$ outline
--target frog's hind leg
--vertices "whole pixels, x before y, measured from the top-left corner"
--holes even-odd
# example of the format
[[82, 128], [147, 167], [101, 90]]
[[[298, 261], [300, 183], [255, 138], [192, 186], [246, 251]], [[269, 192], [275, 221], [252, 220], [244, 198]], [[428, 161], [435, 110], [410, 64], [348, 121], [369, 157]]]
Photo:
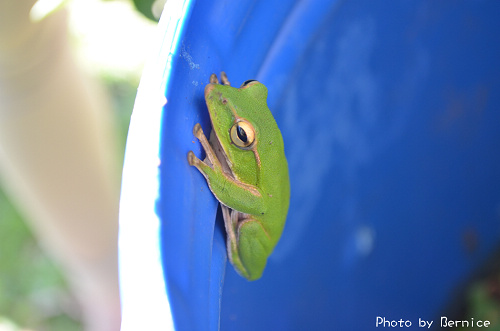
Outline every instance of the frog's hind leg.
[[229, 259], [239, 274], [250, 280], [255, 280], [261, 277], [263, 271], [266, 265], [267, 259], [272, 251], [272, 245], [270, 236], [263, 227], [261, 222], [250, 217], [250, 215], [241, 213], [221, 204], [226, 231], [228, 238], [227, 243], [227, 247]]
[[239, 273], [246, 278], [250, 278], [240, 259], [238, 252], [238, 240], [236, 236], [236, 230], [240, 213], [222, 204], [221, 203], [221, 207], [225, 226], [227, 238], [227, 246], [228, 256], [230, 261], [233, 265], [237, 271]]
[[249, 280], [255, 280], [261, 277], [264, 269], [266, 265], [268, 256], [270, 255], [273, 249], [272, 241], [269, 235], [262, 225], [260, 221], [251, 218], [247, 218], [239, 222], [238, 227], [238, 247], [239, 257], [246, 271], [247, 271]]

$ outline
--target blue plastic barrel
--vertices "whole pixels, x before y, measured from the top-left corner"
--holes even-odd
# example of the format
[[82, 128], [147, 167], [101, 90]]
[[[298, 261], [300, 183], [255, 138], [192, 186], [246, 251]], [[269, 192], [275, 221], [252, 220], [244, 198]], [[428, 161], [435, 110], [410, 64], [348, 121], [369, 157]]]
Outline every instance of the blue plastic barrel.
[[[367, 330], [375, 327], [377, 316], [392, 320], [409, 320], [416, 329], [420, 318], [439, 324], [438, 316], [459, 286], [481, 265], [500, 241], [500, 3], [495, 1], [299, 1], [283, 0], [227, 1], [173, 1], [168, 1], [159, 26], [158, 46], [142, 79], [131, 124], [125, 161], [120, 218], [120, 259], [123, 311], [123, 330], [151, 329], [202, 330], [339, 330]], [[283, 134], [291, 181], [291, 204], [284, 232], [260, 280], [250, 283], [238, 275], [227, 261], [223, 225], [217, 213], [218, 204], [200, 173], [187, 163], [186, 154], [192, 149], [199, 158], [204, 154], [191, 130], [199, 122], [207, 134], [211, 129], [203, 92], [211, 74], [226, 71], [234, 87], [249, 79], [257, 79], [269, 88], [268, 104]]]

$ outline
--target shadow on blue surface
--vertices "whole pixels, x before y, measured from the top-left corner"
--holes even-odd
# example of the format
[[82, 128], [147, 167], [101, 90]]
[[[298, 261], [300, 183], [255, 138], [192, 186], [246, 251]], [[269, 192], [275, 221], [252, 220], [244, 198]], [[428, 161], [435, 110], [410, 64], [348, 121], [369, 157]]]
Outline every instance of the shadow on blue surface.
[[[356, 1], [198, 1], [192, 6], [172, 69], [162, 121], [160, 181], [161, 239], [165, 278], [175, 325], [180, 330], [218, 329], [219, 321], [222, 330], [365, 330], [375, 326], [376, 315], [390, 319], [431, 320], [440, 312], [456, 285], [465, 280], [498, 243], [500, 232], [500, 67], [499, 2], [490, 1], [457, 1], [453, 2], [417, 1], [393, 2]], [[290, 212], [283, 236], [270, 260], [261, 280], [249, 282], [238, 276], [229, 264], [224, 278], [226, 255], [222, 226], [214, 226], [217, 204], [200, 173], [187, 165], [186, 154], [191, 149], [201, 158], [200, 146], [192, 134], [193, 125], [199, 122], [208, 134], [211, 126], [202, 93], [210, 74], [224, 70], [235, 87], [248, 79], [257, 79], [269, 88], [268, 103], [283, 134], [290, 171], [292, 192]], [[467, 239], [472, 236], [477, 244], [469, 245]]]

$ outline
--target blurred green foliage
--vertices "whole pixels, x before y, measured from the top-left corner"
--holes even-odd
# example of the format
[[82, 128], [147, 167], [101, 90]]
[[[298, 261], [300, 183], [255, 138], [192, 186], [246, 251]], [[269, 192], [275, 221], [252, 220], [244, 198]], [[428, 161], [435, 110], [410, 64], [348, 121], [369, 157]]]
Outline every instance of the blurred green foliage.
[[[23, 219], [22, 206], [17, 206], [21, 212], [10, 202], [4, 191], [0, 188], [0, 330], [7, 330], [70, 331], [82, 330], [82, 326], [79, 320], [80, 310], [77, 302], [72, 294], [63, 274], [57, 265], [39, 246], [27, 222]], [[122, 164], [128, 127], [138, 85], [138, 77], [117, 77], [111, 74], [101, 73], [100, 81], [111, 97], [115, 126], [117, 130], [118, 154], [121, 159], [118, 164]], [[137, 9], [144, 15], [152, 20], [157, 21], [152, 12], [155, 0], [132, 0]], [[121, 167], [116, 171], [121, 171]]]
[[[471, 284], [466, 295], [466, 314], [465, 318], [469, 320], [474, 317], [474, 320], [490, 321], [492, 323], [488, 326], [488, 330], [493, 331], [500, 331], [500, 274], [496, 273], [488, 276], [486, 279], [477, 281]], [[480, 328], [462, 328], [463, 331], [481, 330], [485, 327]]]
[[69, 331], [79, 329], [79, 324], [73, 316], [74, 312], [68, 310], [68, 307], [76, 307], [75, 303], [60, 272], [55, 265], [38, 247], [36, 241], [20, 215], [6, 197], [4, 193], [0, 191], [0, 240], [1, 244], [0, 259], [0, 315], [7, 317], [17, 324], [36, 328], [40, 330]]
[[158, 0], [132, 0], [137, 10], [143, 14], [145, 16], [150, 19], [154, 21], [158, 21], [159, 17], [157, 17], [153, 11], [154, 6], [157, 1]]
[[[167, 0], [130, 0], [134, 5], [138, 12], [139, 12], [143, 15], [149, 19], [153, 21], [158, 22], [161, 11], [163, 7]], [[117, 1], [115, 0], [103, 0], [106, 1]]]

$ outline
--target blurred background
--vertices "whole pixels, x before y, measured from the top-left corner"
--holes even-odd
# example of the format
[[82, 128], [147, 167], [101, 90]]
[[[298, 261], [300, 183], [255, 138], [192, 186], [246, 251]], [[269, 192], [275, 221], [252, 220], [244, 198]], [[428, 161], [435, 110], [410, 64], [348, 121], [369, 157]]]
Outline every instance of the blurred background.
[[[69, 67], [73, 66], [81, 71], [76, 77], [83, 77], [92, 92], [91, 98], [103, 100], [95, 107], [104, 117], [94, 116], [97, 120], [110, 121], [102, 131], [108, 131], [111, 151], [103, 151], [111, 155], [112, 191], [115, 196], [110, 208], [117, 209], [121, 168], [128, 126], [142, 69], [150, 48], [156, 25], [156, 19], [151, 10], [157, 6], [159, 16], [165, 1], [120, 1], [82, 0], [60, 1], [16, 1], [2, 1], [0, 5], [0, 89], [0, 122], [6, 126], [12, 126], [12, 112], [20, 113], [30, 106], [19, 106], [12, 96], [19, 91], [25, 91], [21, 98], [26, 100], [37, 93], [37, 86], [32, 91], [26, 81], [41, 81], [40, 86], [46, 85], [52, 76], [38, 69], [45, 60], [50, 66], [50, 58], [62, 53], [60, 44], [69, 45], [68, 58], [75, 60]], [[66, 260], [38, 239], [45, 234], [37, 232], [37, 224], [45, 222], [37, 219], [39, 214], [29, 201], [19, 197], [19, 190], [11, 178], [10, 165], [15, 164], [7, 146], [1, 146], [2, 156], [0, 182], [0, 330], [83, 330], [85, 323], [82, 302], [74, 292], [65, 269]], [[22, 58], [27, 65], [17, 65], [16, 70], [8, 71], [13, 67], [14, 49], [23, 47], [24, 37], [31, 34], [34, 38], [25, 44], [40, 45], [39, 56]], [[105, 239], [111, 241], [110, 246], [116, 247], [117, 217], [110, 217], [109, 236]], [[50, 45], [51, 26], [48, 22], [57, 22], [60, 16], [61, 27], [53, 29], [64, 33]], [[20, 141], [17, 136], [11, 135], [3, 140]], [[117, 330], [116, 317], [113, 325], [102, 329]], [[60, 160], [53, 156], [48, 163], [58, 164]], [[89, 169], [98, 161], [86, 160]], [[43, 102], [34, 97], [33, 102]], [[30, 78], [20, 80], [23, 75]], [[30, 192], [35, 191], [27, 185]], [[115, 307], [118, 301], [113, 299]]]

